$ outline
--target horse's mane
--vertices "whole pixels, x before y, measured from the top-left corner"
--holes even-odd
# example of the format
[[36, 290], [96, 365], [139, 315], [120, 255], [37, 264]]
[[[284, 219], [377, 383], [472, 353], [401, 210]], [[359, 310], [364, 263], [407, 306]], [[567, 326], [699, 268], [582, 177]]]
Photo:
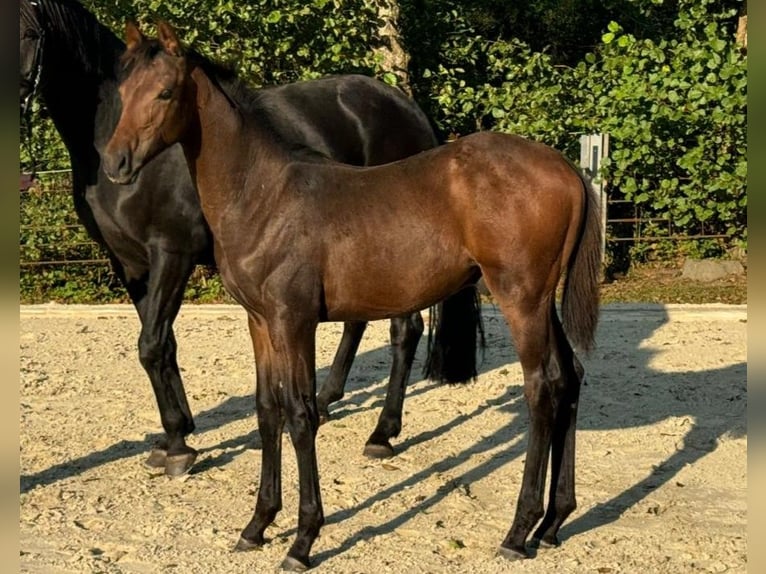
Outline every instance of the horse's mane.
[[[28, 0], [21, 0], [20, 5], [20, 17], [27, 24], [46, 33], [46, 42], [66, 43], [66, 51], [81, 64], [84, 73], [101, 77], [114, 76], [116, 56], [125, 46], [114, 33], [101, 23], [84, 7], [77, 0], [36, 0], [34, 5]], [[43, 49], [55, 50], [63, 48], [50, 45]]]

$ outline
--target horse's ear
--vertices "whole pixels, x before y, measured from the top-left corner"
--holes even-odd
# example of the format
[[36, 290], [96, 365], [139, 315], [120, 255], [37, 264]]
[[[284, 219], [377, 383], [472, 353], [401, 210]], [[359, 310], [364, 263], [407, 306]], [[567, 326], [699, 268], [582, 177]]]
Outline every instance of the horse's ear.
[[167, 53], [173, 56], [182, 56], [182, 50], [181, 43], [176, 34], [174, 29], [166, 21], [159, 21], [157, 26], [158, 32], [158, 38], [164, 49]]
[[132, 50], [134, 49], [145, 40], [145, 37], [139, 29], [136, 23], [132, 21], [128, 21], [126, 24], [125, 36], [126, 44], [128, 50]]

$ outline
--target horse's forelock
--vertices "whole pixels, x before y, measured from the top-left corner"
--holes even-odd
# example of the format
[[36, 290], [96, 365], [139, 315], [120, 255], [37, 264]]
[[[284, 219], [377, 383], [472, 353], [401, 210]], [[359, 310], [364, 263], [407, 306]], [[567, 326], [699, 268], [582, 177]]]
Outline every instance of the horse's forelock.
[[141, 66], [148, 65], [163, 49], [160, 43], [157, 39], [145, 39], [136, 46], [124, 52], [120, 59], [120, 80], [123, 81], [136, 67]]

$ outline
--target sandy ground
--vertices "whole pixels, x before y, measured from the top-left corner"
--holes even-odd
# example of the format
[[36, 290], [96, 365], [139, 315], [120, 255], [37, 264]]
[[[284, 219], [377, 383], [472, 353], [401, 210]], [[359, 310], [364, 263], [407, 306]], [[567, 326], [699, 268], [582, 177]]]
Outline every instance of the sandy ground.
[[[485, 308], [488, 349], [477, 382], [447, 388], [420, 379], [425, 344], [420, 347], [406, 403], [403, 434], [394, 442], [398, 455], [386, 461], [368, 460], [361, 452], [381, 407], [389, 367], [388, 322], [371, 323], [354, 366], [345, 398], [334, 407], [334, 420], [319, 429], [318, 451], [326, 524], [313, 549], [314, 571], [332, 573], [628, 573], [746, 572], [746, 511], [746, 307], [721, 306], [609, 306], [603, 310], [596, 351], [585, 362], [589, 380], [582, 393], [578, 431], [578, 508], [562, 529], [562, 546], [538, 551], [533, 559], [508, 564], [494, 555], [512, 520], [525, 455], [527, 416], [521, 391], [521, 373], [504, 323], [495, 308]], [[252, 358], [243, 311], [235, 307], [184, 307], [176, 325], [180, 364], [198, 428], [189, 443], [202, 451], [192, 474], [176, 480], [151, 472], [140, 464], [161, 427], [149, 383], [137, 360], [138, 321], [131, 307], [43, 306], [21, 307], [20, 538], [21, 572], [186, 573], [254, 573], [275, 571], [291, 543], [297, 520], [297, 477], [293, 450], [285, 437], [283, 474], [284, 508], [266, 534], [273, 540], [261, 551], [232, 554], [230, 550], [252, 514], [260, 462], [254, 406]], [[318, 338], [319, 380], [325, 374], [341, 334], [340, 324], [322, 325]]]

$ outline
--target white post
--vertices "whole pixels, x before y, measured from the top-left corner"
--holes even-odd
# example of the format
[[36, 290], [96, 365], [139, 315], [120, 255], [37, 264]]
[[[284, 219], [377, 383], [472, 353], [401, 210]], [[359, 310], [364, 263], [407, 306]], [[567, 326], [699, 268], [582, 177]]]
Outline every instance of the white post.
[[607, 183], [601, 176], [600, 172], [603, 158], [607, 157], [609, 152], [609, 134], [601, 133], [583, 135], [580, 138], [581, 150], [580, 161], [580, 165], [586, 173], [592, 180], [593, 185], [598, 194], [601, 209], [602, 223], [602, 252], [605, 252], [606, 236], [607, 204], [607, 198], [606, 191]]

